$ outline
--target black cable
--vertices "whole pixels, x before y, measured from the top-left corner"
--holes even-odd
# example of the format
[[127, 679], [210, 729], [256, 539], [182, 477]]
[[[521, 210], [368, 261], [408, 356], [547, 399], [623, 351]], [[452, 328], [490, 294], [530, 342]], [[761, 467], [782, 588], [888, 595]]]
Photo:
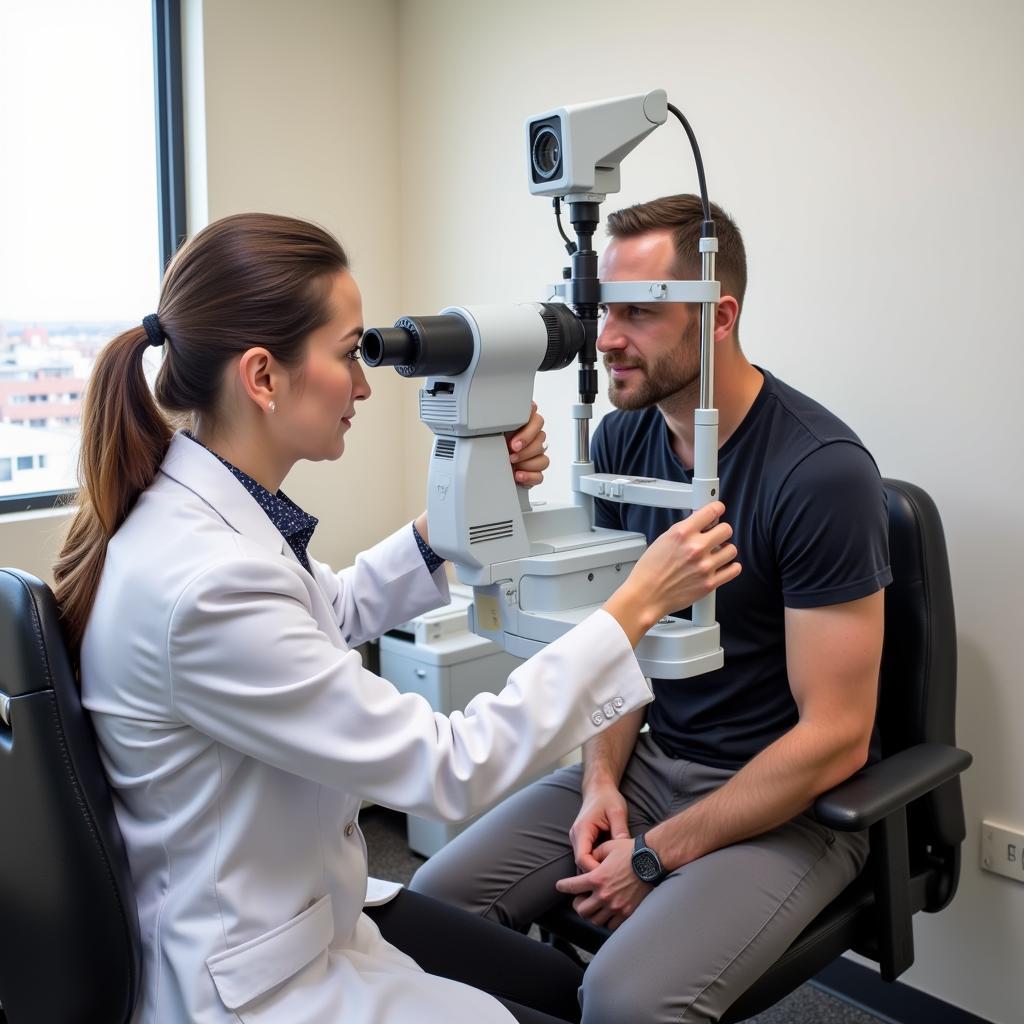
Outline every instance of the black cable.
[[577, 245], [569, 238], [564, 230], [561, 219], [561, 198], [556, 196], [553, 200], [553, 206], [555, 213], [557, 226], [560, 234], [564, 242], [567, 253], [571, 256], [575, 254], [577, 250]]
[[687, 134], [691, 144], [696, 164], [705, 222], [711, 221], [711, 213], [707, 190], [703, 163], [698, 144], [691, 127], [681, 111], [672, 103], [668, 103], [667, 108], [680, 122]]

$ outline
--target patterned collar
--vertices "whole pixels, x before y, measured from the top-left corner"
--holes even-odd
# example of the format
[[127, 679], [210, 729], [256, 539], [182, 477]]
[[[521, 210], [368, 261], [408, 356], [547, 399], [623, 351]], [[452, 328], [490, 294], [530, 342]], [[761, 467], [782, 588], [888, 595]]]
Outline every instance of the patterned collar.
[[226, 467], [264, 511], [274, 526], [282, 535], [305, 569], [311, 571], [308, 559], [307, 548], [318, 522], [317, 518], [305, 512], [280, 490], [273, 494], [250, 476], [204, 445], [188, 431], [184, 431], [185, 436], [211, 453]]

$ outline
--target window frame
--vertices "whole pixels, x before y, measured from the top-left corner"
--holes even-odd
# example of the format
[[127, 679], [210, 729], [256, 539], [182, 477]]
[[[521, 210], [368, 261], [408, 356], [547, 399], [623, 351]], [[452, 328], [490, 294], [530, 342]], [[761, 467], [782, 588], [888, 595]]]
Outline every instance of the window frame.
[[[157, 160], [157, 198], [159, 229], [159, 270], [161, 274], [186, 235], [185, 169], [181, 42], [181, 0], [152, 0]], [[0, 515], [53, 508], [74, 503], [76, 488], [20, 494], [0, 498]]]

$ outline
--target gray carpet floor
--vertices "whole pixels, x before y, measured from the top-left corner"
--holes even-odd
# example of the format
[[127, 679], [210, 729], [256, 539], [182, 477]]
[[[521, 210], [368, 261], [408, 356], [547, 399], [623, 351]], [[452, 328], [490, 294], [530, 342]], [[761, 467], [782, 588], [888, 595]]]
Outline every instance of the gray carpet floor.
[[[369, 807], [360, 814], [360, 822], [367, 841], [370, 874], [376, 877], [407, 883], [424, 859], [409, 850], [406, 843], [404, 815], [378, 807]], [[754, 1024], [854, 1024], [878, 1024], [882, 1019], [853, 1006], [812, 984], [806, 984], [792, 993], [769, 1011], [749, 1019]]]

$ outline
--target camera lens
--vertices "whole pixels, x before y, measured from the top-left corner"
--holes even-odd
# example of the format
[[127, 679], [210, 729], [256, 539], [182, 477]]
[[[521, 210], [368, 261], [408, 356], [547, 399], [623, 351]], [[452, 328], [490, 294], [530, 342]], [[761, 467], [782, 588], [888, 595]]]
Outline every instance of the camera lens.
[[550, 127], [544, 127], [537, 131], [534, 137], [532, 147], [532, 161], [535, 172], [540, 178], [547, 180], [553, 177], [559, 169], [561, 160], [561, 145], [559, 135]]

